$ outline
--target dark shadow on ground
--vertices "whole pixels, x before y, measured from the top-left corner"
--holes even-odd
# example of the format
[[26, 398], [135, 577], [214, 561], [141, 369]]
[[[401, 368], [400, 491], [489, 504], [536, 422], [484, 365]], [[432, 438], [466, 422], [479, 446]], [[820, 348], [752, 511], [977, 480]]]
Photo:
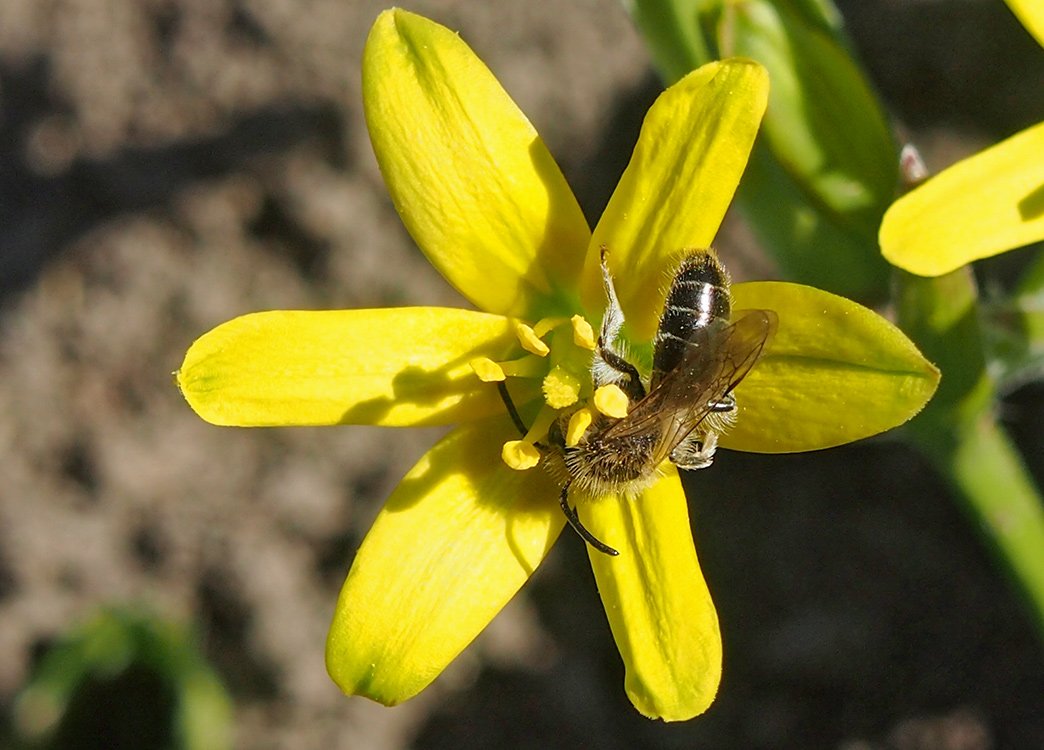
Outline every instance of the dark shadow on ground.
[[[331, 162], [345, 167], [344, 131], [340, 115], [333, 106], [287, 102], [234, 116], [221, 131], [209, 136], [167, 143], [145, 148], [125, 148], [104, 159], [77, 158], [56, 175], [39, 174], [28, 161], [26, 142], [34, 125], [46, 118], [68, 116], [68, 106], [51, 93], [47, 61], [39, 59], [17, 69], [0, 64], [0, 175], [0, 301], [32, 283], [46, 263], [93, 227], [119, 216], [168, 206], [170, 199], [195, 182], [249, 170], [259, 157], [279, 153], [305, 141], [319, 141]], [[288, 224], [277, 206], [264, 205], [259, 220], [258, 233], [271, 232]], [[293, 235], [289, 245], [309, 252], [308, 243]]]

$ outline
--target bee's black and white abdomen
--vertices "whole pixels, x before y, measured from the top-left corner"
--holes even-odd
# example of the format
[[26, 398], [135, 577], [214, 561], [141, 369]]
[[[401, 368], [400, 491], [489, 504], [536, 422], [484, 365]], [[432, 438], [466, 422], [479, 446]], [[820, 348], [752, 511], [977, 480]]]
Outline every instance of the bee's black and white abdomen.
[[695, 333], [698, 329], [728, 323], [731, 311], [728, 276], [711, 249], [692, 252], [683, 259], [674, 277], [666, 297], [655, 340], [651, 387], [655, 386], [665, 374], [678, 367], [688, 346], [699, 345]]

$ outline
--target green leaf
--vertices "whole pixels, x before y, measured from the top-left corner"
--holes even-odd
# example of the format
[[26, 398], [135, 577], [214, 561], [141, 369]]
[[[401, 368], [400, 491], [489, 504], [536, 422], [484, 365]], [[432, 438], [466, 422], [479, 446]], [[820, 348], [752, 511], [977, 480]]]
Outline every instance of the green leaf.
[[698, 26], [698, 18], [706, 6], [715, 6], [719, 4], [718, 0], [634, 0], [626, 4], [634, 21], [645, 37], [656, 66], [667, 85], [675, 82], [699, 66], [717, 59], [717, 54], [709, 46]]
[[141, 707], [154, 710], [158, 721], [153, 739], [172, 750], [212, 750], [231, 747], [231, 706], [227, 692], [184, 628], [140, 610], [129, 608], [103, 608], [96, 616], [65, 634], [42, 656], [16, 702], [13, 714], [15, 729], [22, 741], [33, 747], [68, 747], [82, 742], [86, 732], [97, 732], [97, 718], [86, 715], [83, 707], [102, 693], [126, 698], [133, 690], [135, 701], [105, 716], [106, 737], [88, 736], [99, 747], [106, 741], [142, 731]]
[[978, 291], [970, 267], [963, 267], [949, 274], [934, 278], [925, 278], [899, 272], [896, 277], [896, 311], [899, 324], [945, 374], [938, 393], [926, 410], [910, 427], [918, 441], [928, 443], [949, 441], [955, 428], [962, 424], [973, 421], [992, 407], [994, 396], [992, 384], [986, 374], [982, 335], [979, 320]]
[[985, 300], [982, 305], [982, 333], [987, 354], [988, 370], [999, 392], [1006, 393], [1028, 382], [1044, 380], [1044, 253], [1039, 253], [1035, 263], [1026, 271], [1012, 296]]
[[685, 74], [686, 67], [737, 54], [753, 57], [769, 69], [772, 86], [762, 142], [755, 146], [737, 201], [763, 244], [778, 260], [788, 277], [858, 299], [879, 300], [886, 296], [889, 269], [880, 256], [876, 238], [878, 223], [894, 194], [898, 161], [886, 119], [860, 68], [851, 57], [838, 12], [829, 0], [635, 0], [630, 7], [667, 82]]
[[884, 298], [890, 273], [886, 263], [882, 262], [876, 242], [855, 227], [844, 225], [814, 202], [764, 144], [756, 143], [737, 196], [737, 202], [761, 243], [776, 258], [787, 277], [855, 299], [875, 301]]
[[899, 272], [896, 279], [898, 320], [920, 346], [939, 363], [945, 375], [937, 396], [910, 425], [907, 435], [930, 458], [953, 487], [973, 521], [993, 547], [1032, 610], [1036, 623], [1044, 631], [1044, 504], [1027, 468], [995, 417], [995, 390], [984, 361], [977, 288], [970, 267], [965, 266], [941, 277], [925, 278]]
[[[885, 265], [876, 246], [876, 231], [896, 188], [898, 159], [887, 121], [863, 74], [843, 44], [820, 23], [808, 23], [803, 15], [790, 10], [787, 3], [748, 0], [728, 5], [719, 22], [720, 47], [726, 53], [752, 57], [768, 67], [771, 82], [770, 103], [763, 129], [766, 146], [812, 210], [837, 234], [848, 239], [843, 244], [811, 245], [793, 241], [788, 245], [774, 244], [781, 262], [791, 272], [819, 266], [815, 272], [831, 290], [857, 292], [850, 280], [856, 273], [881, 291], [885, 280]], [[771, 205], [774, 197], [763, 185], [752, 185], [756, 206]], [[772, 181], [776, 192], [781, 192], [779, 179]]]

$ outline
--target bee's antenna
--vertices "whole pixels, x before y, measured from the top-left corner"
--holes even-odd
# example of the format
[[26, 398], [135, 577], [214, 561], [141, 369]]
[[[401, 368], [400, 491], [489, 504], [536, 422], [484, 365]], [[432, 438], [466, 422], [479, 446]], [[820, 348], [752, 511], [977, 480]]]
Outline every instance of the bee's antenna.
[[581, 522], [576, 512], [575, 508], [571, 507], [568, 502], [568, 492], [571, 482], [566, 482], [562, 489], [560, 496], [560, 504], [566, 518], [570, 525], [579, 535], [583, 540], [600, 552], [614, 557], [620, 555], [619, 551], [607, 545], [596, 538]]
[[498, 391], [513, 423], [524, 438], [528, 431], [516, 408], [504, 382], [498, 380], [497, 385]]

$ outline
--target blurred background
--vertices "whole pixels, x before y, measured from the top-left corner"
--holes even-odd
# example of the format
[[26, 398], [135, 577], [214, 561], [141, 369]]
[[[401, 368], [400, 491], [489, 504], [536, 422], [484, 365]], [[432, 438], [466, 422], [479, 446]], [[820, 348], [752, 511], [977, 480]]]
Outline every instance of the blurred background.
[[[799, 457], [721, 453], [712, 469], [687, 478], [694, 534], [724, 632], [725, 673], [718, 701], [706, 716], [676, 726], [641, 719], [625, 698], [622, 672], [580, 540], [567, 533], [525, 590], [427, 692], [395, 710], [341, 695], [325, 674], [322, 648], [337, 593], [354, 553], [384, 498], [440, 431], [366, 428], [239, 430], [204, 425], [183, 402], [170, 378], [193, 339], [221, 321], [257, 309], [462, 304], [426, 263], [398, 222], [373, 159], [362, 116], [359, 69], [365, 34], [384, 3], [364, 0], [0, 0], [0, 745], [46, 740], [61, 748], [166, 747], [189, 706], [214, 726], [230, 722], [232, 746], [243, 748], [469, 748], [474, 747], [967, 749], [1044, 747], [1044, 653], [1038, 631], [980, 537], [923, 458], [884, 438]], [[626, 163], [645, 110], [661, 88], [640, 38], [616, 0], [489, 1], [429, 0], [407, 6], [461, 32], [529, 116], [556, 156], [593, 226]], [[904, 138], [915, 140], [935, 170], [1044, 118], [1044, 54], [999, 0], [850, 0], [838, 2], [857, 48]], [[1008, 399], [1004, 416], [1038, 480], [1044, 481], [1044, 388], [1029, 385]], [[779, 275], [735, 216], [718, 239], [719, 253], [740, 280]], [[983, 265], [983, 284], [1002, 283], [1017, 253]]]

